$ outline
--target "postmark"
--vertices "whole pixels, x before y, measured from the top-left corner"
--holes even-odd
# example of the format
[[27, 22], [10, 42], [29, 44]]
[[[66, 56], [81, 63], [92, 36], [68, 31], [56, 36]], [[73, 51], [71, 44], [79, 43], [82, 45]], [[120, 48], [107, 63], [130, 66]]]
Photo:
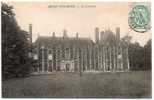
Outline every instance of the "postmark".
[[144, 5], [136, 5], [136, 6], [132, 8], [132, 9], [129, 13], [128, 23], [131, 29], [132, 29], [137, 32], [143, 33], [149, 30], [150, 28], [150, 20], [151, 20], [150, 16], [150, 12], [148, 8]]

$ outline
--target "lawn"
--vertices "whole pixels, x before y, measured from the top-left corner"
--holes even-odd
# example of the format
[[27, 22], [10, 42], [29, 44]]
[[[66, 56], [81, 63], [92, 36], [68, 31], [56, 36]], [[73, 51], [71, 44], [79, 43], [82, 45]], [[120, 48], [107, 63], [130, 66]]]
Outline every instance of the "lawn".
[[108, 73], [84, 73], [81, 78], [78, 73], [59, 73], [61, 72], [44, 75], [40, 75], [32, 76], [25, 78], [12, 79], [5, 81], [2, 82], [2, 97], [9, 98], [14, 97], [12, 98], [21, 97], [27, 97], [31, 98], [35, 97], [39, 98], [40, 97], [47, 97], [45, 98], [53, 97], [51, 98], [60, 97], [87, 97], [91, 97], [96, 98], [94, 97], [113, 98], [113, 97], [120, 98], [151, 98], [151, 87], [152, 89], [151, 82], [151, 72], [149, 71], [137, 71], [135, 72], [128, 72]]

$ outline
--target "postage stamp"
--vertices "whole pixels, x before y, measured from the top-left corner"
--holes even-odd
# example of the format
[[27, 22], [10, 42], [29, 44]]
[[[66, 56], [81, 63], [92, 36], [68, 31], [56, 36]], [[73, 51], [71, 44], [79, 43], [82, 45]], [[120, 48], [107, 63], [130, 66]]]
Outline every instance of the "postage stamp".
[[128, 20], [130, 28], [132, 28], [134, 31], [143, 33], [150, 29], [151, 26], [150, 25], [151, 18], [149, 9], [145, 6], [143, 5], [135, 5], [137, 6], [133, 7], [129, 14], [129, 20]]

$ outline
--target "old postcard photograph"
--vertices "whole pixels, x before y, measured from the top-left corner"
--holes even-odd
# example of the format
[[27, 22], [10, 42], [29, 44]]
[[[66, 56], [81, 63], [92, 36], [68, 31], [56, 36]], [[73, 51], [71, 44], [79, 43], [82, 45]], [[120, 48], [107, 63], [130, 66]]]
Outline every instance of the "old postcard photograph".
[[2, 50], [2, 90], [2, 98], [152, 98], [152, 44], [151, 8], [151, 2], [127, 2], [117, 1], [109, 2], [105, 1], [103, 2], [99, 1], [91, 2], [55, 2], [23, 1], [24, 2], [15, 1], [5, 2], [1, 1], [1, 32], [2, 36], [1, 40]]

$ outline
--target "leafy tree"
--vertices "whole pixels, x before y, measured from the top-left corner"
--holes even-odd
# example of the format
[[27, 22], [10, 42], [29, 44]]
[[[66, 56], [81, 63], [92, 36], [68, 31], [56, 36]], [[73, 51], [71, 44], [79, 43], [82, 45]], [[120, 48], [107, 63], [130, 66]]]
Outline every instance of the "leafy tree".
[[137, 43], [133, 43], [129, 44], [129, 49], [128, 53], [129, 51], [129, 56], [130, 66], [131, 70], [142, 70], [143, 62], [143, 55], [142, 57], [143, 53], [143, 47], [140, 46], [139, 43], [135, 42]]
[[25, 31], [21, 30], [17, 23], [16, 18], [15, 20], [15, 15], [12, 10], [13, 8], [13, 7], [6, 4], [7, 3], [2, 3], [1, 7], [2, 25], [2, 77], [3, 79], [15, 77], [23, 76], [27, 75], [30, 71], [30, 60], [28, 56], [29, 48], [30, 44], [27, 38], [27, 34], [29, 34]]
[[131, 43], [131, 38], [133, 37], [127, 36], [126, 36], [122, 38], [122, 41], [127, 44], [128, 44], [129, 48], [128, 53], [129, 53], [130, 69], [133, 70], [150, 70], [151, 68], [151, 41], [150, 39], [144, 47], [140, 46], [141, 45], [137, 42], [133, 43]]
[[151, 49], [151, 45], [152, 47], [151, 42], [151, 38], [144, 47], [144, 51], [143, 49], [144, 53], [144, 69], [147, 70], [151, 70], [151, 66], [152, 66], [151, 62], [152, 58], [151, 60], [152, 57], [151, 54], [152, 56]]
[[123, 42], [128, 45], [132, 43], [131, 42], [132, 37], [130, 36], [124, 36], [122, 39]]

